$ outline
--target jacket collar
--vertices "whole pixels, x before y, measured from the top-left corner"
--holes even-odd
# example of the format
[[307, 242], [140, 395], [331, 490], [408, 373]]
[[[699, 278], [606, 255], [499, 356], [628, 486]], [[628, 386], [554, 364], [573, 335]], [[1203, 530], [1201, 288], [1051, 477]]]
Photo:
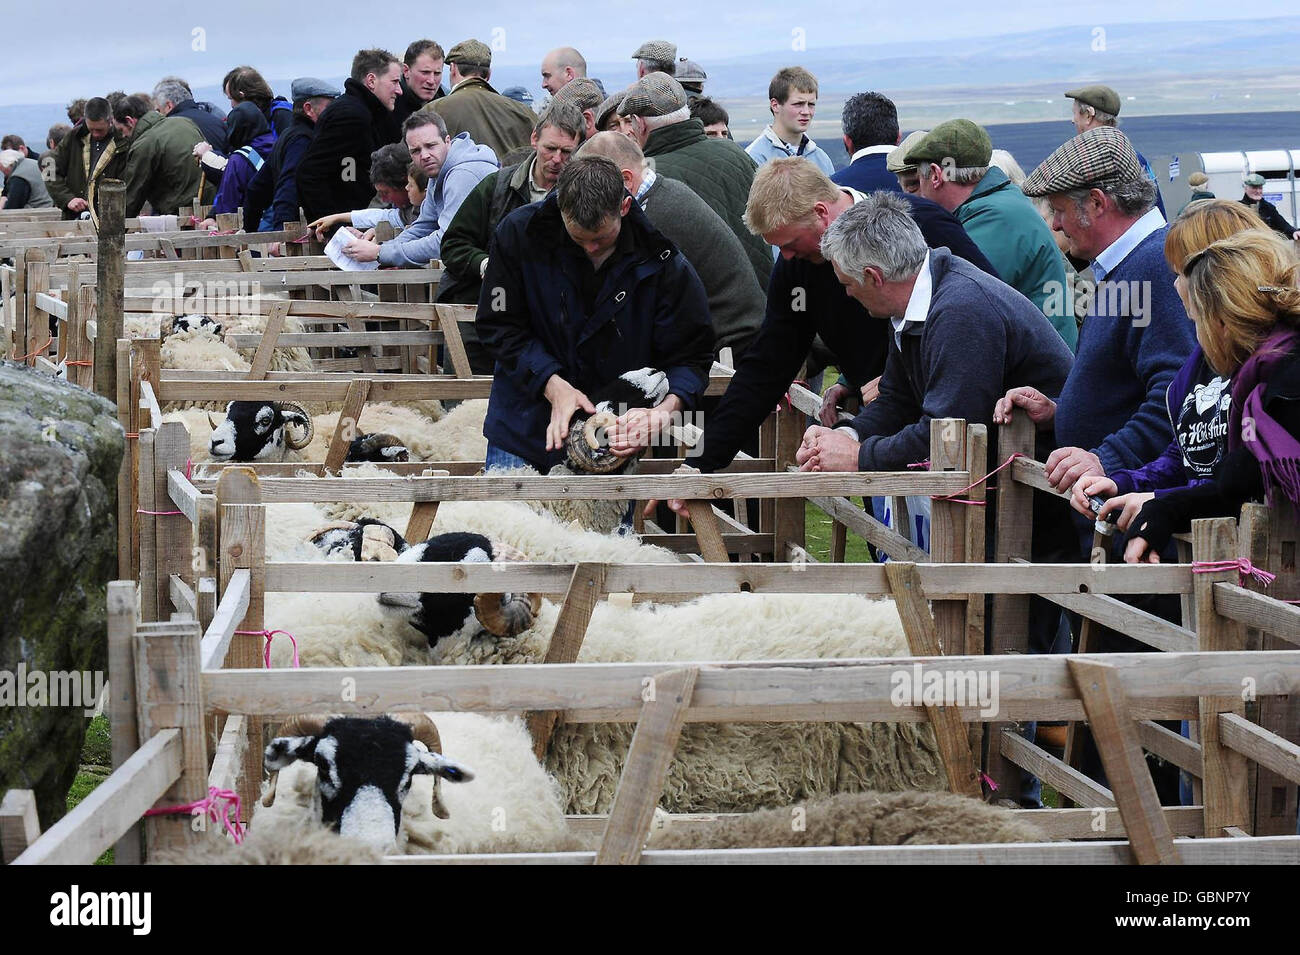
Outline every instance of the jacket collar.
[[486, 89], [490, 92], [496, 93], [497, 91], [491, 86], [487, 80], [480, 76], [471, 76], [464, 79], [454, 87], [448, 95], [453, 95], [458, 91], [476, 86], [480, 86]]
[[651, 132], [645, 145], [645, 155], [650, 156], [678, 149], [707, 138], [701, 121], [695, 117], [688, 120], [657, 129]]
[[150, 110], [138, 120], [133, 133], [132, 139], [138, 136], [160, 124], [165, 118], [155, 110]]
[[390, 115], [390, 113], [372, 92], [361, 83], [350, 77], [345, 80], [345, 93], [350, 93], [358, 98], [374, 117], [382, 118]]
[[533, 157], [524, 160], [512, 167], [505, 167], [502, 172], [509, 172], [509, 185], [511, 189], [525, 196], [529, 195], [529, 177], [535, 155], [535, 151]]
[[974, 199], [1013, 186], [1003, 170], [995, 166], [990, 166], [985, 174], [980, 180], [966, 201], [968, 202]]

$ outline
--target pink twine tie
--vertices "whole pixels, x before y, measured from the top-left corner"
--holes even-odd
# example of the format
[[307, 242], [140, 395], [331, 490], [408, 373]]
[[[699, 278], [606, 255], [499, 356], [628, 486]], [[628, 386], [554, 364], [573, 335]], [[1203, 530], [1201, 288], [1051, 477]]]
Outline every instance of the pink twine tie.
[[990, 776], [985, 773], [981, 772], [981, 780], [989, 787], [990, 791], [997, 791], [999, 787], [995, 781]]
[[1233, 570], [1239, 570], [1239, 583], [1244, 586], [1250, 578], [1255, 578], [1262, 586], [1267, 587], [1276, 579], [1276, 575], [1256, 567], [1246, 558], [1241, 558], [1217, 561], [1193, 561], [1191, 565], [1193, 573], [1212, 573]]
[[[176, 806], [153, 808], [145, 811], [144, 816], [189, 814], [195, 816], [203, 814], [208, 816], [213, 822], [221, 824], [225, 831], [229, 832], [237, 845], [242, 844], [244, 827], [240, 821], [241, 803], [239, 795], [232, 790], [210, 787], [208, 797], [194, 802]], [[233, 810], [233, 823], [230, 817]]]
[[931, 495], [931, 500], [936, 501], [964, 504], [975, 506], [986, 506], [988, 502], [961, 498], [960, 495], [986, 482], [994, 475], [1009, 466], [1015, 459], [1026, 456], [1022, 453], [1014, 452], [1001, 464], [988, 473], [982, 478], [952, 494], [944, 496], [938, 495]]
[[264, 666], [267, 670], [272, 668], [270, 656], [273, 638], [277, 634], [284, 634], [290, 641], [292, 645], [292, 668], [300, 668], [298, 649], [295, 637], [287, 631], [277, 629], [273, 630], [256, 630], [250, 631], [236, 630], [234, 634], [262, 636], [265, 640], [264, 655]]

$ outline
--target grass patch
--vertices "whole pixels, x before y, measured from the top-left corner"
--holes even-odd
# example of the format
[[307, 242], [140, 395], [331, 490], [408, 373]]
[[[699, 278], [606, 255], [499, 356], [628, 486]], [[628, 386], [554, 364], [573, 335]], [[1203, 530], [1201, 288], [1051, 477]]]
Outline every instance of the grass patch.
[[97, 766], [111, 767], [111, 739], [108, 719], [105, 714], [100, 714], [92, 719], [88, 727], [81, 754], [81, 763]]
[[[83, 801], [86, 797], [106, 779], [110, 771], [107, 767], [102, 767], [95, 765], [82, 765], [77, 774], [67, 797], [67, 807], [70, 811]], [[109, 847], [96, 861], [96, 865], [113, 865], [113, 848]]]

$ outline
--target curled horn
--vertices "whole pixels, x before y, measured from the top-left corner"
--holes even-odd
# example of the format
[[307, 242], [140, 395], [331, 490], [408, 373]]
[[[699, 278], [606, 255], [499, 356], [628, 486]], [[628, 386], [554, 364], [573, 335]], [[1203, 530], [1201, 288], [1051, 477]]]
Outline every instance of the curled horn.
[[611, 412], [599, 412], [582, 421], [575, 422], [571, 428], [566, 443], [566, 457], [575, 470], [595, 474], [608, 474], [620, 469], [627, 462], [626, 458], [603, 451], [598, 434], [601, 428], [608, 429], [618, 420]]
[[475, 615], [485, 630], [497, 637], [513, 637], [531, 627], [540, 608], [541, 599], [539, 594], [519, 593], [484, 593], [476, 595], [473, 604]]
[[[393, 714], [392, 718], [410, 725], [414, 740], [424, 745], [430, 753], [442, 753], [439, 733], [433, 721], [425, 713], [404, 713], [402, 714]], [[434, 815], [441, 819], [449, 819], [449, 813], [441, 800], [437, 778], [435, 778], [431, 791], [431, 808]]]
[[218, 426], [210, 412], [207, 412], [207, 419], [211, 429], [215, 431]]
[[280, 402], [282, 415], [285, 411], [291, 411], [301, 415], [306, 422], [306, 435], [302, 440], [296, 442], [290, 437], [288, 427], [286, 422], [285, 439], [286, 447], [291, 450], [301, 450], [309, 444], [314, 434], [314, 424], [311, 416], [302, 405], [294, 402]]
[[[277, 736], [317, 736], [321, 734], [330, 717], [326, 715], [316, 714], [299, 714], [288, 718], [280, 725]], [[274, 802], [278, 777], [278, 771], [272, 771], [269, 777], [267, 790], [260, 803], [265, 807], [270, 807]]]

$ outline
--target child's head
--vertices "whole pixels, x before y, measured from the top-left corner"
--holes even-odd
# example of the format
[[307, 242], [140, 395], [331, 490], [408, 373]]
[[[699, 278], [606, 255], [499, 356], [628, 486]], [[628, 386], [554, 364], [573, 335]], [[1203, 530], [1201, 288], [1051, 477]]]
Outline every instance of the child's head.
[[408, 168], [406, 191], [412, 206], [418, 207], [422, 204], [427, 190], [428, 176], [418, 164], [411, 163]]

